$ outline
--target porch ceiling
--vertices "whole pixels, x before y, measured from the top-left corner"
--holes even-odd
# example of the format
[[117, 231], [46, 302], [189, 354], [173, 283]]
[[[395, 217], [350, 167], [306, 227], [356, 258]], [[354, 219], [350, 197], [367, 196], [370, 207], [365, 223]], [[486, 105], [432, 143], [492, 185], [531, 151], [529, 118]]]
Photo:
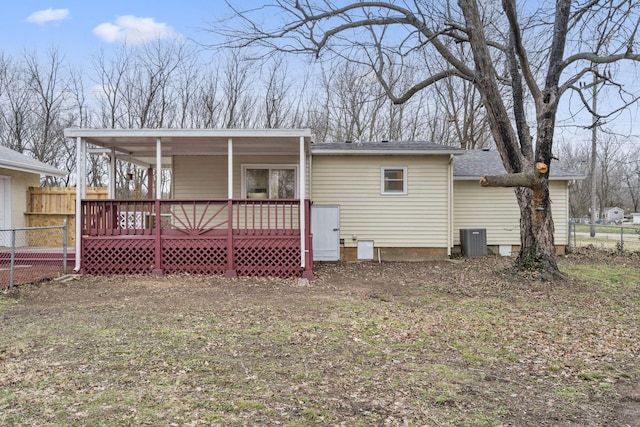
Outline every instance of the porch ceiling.
[[70, 128], [65, 130], [65, 138], [82, 138], [88, 143], [98, 147], [116, 150], [116, 154], [119, 158], [132, 160], [132, 162], [152, 165], [156, 165], [156, 140], [161, 139], [162, 162], [165, 167], [171, 164], [171, 157], [175, 155], [226, 155], [228, 149], [227, 142], [230, 137], [232, 141], [234, 155], [252, 154], [257, 155], [275, 155], [298, 154], [300, 137], [304, 138], [306, 144], [310, 144], [311, 134], [310, 129], [253, 129], [249, 130], [241, 129], [92, 129]]

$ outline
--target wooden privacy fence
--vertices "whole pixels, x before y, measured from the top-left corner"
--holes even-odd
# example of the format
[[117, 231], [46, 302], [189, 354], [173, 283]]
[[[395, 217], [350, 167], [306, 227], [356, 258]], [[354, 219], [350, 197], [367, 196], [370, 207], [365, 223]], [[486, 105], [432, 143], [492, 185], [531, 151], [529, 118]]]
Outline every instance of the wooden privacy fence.
[[[27, 194], [27, 211], [25, 214], [27, 227], [38, 227], [61, 226], [67, 220], [68, 228], [69, 232], [68, 237], [69, 239], [68, 244], [72, 247], [75, 243], [75, 217], [76, 187], [29, 187]], [[107, 199], [107, 187], [88, 187], [86, 193], [86, 199]], [[58, 246], [62, 245], [60, 234], [52, 232], [49, 242], [53, 246]]]

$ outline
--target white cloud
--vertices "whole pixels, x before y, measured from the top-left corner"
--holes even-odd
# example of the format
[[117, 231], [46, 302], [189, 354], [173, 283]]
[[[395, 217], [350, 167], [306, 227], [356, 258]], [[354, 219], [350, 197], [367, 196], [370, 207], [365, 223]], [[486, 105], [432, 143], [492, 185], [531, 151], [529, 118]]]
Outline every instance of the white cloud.
[[158, 23], [152, 18], [143, 18], [130, 15], [125, 15], [117, 18], [114, 23], [107, 22], [99, 25], [93, 29], [93, 33], [102, 40], [110, 43], [119, 42], [130, 44], [141, 44], [152, 40], [170, 38], [180, 37], [171, 27], [164, 23]]
[[69, 16], [69, 9], [53, 9], [49, 8], [49, 9], [40, 10], [33, 13], [26, 18], [25, 21], [31, 23], [42, 24], [53, 21], [61, 21]]

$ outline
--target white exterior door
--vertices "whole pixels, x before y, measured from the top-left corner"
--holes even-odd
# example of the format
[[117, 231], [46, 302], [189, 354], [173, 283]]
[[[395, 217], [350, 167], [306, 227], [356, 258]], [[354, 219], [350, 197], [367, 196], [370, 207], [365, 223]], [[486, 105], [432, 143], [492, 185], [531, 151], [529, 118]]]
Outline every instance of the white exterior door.
[[339, 206], [335, 205], [312, 205], [312, 211], [311, 222], [313, 237], [313, 261], [337, 261], [340, 257], [339, 234]]

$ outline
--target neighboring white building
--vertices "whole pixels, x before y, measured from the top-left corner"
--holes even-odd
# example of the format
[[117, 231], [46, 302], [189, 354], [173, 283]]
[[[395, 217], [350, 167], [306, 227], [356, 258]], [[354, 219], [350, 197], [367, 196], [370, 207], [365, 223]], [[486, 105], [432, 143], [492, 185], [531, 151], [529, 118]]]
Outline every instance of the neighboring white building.
[[604, 209], [604, 219], [605, 223], [612, 223], [620, 221], [624, 218], [624, 209], [623, 209], [619, 207], [608, 207]]
[[49, 165], [3, 146], [0, 146], [0, 229], [25, 227], [25, 213], [27, 209], [27, 191], [29, 187], [39, 187], [41, 175], [48, 176], [65, 177], [67, 173]]

